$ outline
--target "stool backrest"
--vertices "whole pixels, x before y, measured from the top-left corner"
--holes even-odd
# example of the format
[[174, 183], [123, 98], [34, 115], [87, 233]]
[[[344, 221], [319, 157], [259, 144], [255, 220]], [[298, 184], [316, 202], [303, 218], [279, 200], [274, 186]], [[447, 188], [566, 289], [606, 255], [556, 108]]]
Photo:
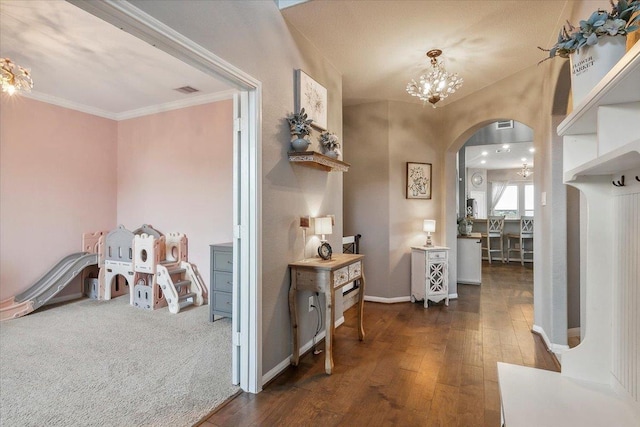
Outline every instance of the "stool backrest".
[[487, 234], [491, 237], [499, 237], [503, 235], [504, 222], [505, 216], [489, 216], [487, 220]]
[[520, 223], [520, 233], [522, 237], [533, 237], [534, 217], [532, 216], [521, 216]]

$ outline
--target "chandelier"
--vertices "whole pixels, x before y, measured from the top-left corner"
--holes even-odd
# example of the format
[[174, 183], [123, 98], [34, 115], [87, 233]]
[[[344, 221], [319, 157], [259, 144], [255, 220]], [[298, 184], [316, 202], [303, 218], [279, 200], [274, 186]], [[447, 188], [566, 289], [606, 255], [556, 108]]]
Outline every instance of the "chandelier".
[[524, 163], [522, 169], [516, 173], [519, 175], [523, 178], [527, 178], [534, 172], [528, 167], [527, 163]]
[[0, 64], [2, 84], [2, 91], [12, 95], [18, 90], [29, 92], [33, 86], [33, 82], [31, 78], [29, 70], [15, 64], [8, 58], [0, 58]]
[[453, 93], [462, 86], [463, 80], [457, 73], [450, 73], [446, 71], [442, 63], [438, 63], [437, 58], [443, 52], [439, 49], [432, 49], [425, 54], [430, 58], [432, 69], [427, 73], [421, 75], [418, 82], [412, 79], [407, 85], [406, 91], [411, 95], [418, 97], [421, 101], [430, 103], [435, 108], [437, 102]]

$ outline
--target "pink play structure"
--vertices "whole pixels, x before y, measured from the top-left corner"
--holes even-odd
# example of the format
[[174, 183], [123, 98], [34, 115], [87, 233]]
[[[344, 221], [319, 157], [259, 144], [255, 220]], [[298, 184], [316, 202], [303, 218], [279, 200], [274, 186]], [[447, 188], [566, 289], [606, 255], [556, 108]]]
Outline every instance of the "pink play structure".
[[130, 304], [135, 307], [152, 310], [167, 306], [172, 314], [177, 314], [183, 308], [190, 305], [199, 306], [206, 303], [207, 290], [196, 266], [188, 262], [188, 251], [187, 237], [181, 233], [170, 233], [166, 236], [147, 224], [132, 232], [121, 225], [117, 228], [108, 232], [101, 231], [84, 234], [82, 242], [83, 252], [75, 253], [65, 257], [25, 292], [0, 302], [0, 320], [15, 318], [28, 314], [42, 306], [56, 295], [76, 277], [80, 275], [86, 296], [94, 299], [107, 300], [129, 293]]

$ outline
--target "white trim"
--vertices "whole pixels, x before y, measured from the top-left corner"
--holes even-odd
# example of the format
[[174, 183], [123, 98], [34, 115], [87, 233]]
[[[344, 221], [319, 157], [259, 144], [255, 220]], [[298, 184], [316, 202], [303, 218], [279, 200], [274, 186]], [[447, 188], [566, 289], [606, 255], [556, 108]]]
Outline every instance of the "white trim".
[[116, 114], [116, 120], [120, 121], [168, 111], [216, 102], [232, 99], [237, 90], [232, 89], [224, 91], [196, 96], [188, 99], [184, 99], [165, 103], [131, 110]]
[[557, 344], [551, 343], [546, 333], [543, 328], [537, 325], [533, 325], [532, 330], [538, 334], [542, 337], [544, 342], [548, 349], [554, 353], [557, 357], [560, 362], [561, 358], [561, 354], [565, 351], [570, 349], [568, 345]]
[[410, 296], [402, 297], [386, 298], [374, 296], [370, 296], [366, 295], [364, 297], [364, 301], [381, 303], [389, 304], [396, 303], [406, 302], [410, 302], [411, 300]]
[[35, 91], [25, 92], [21, 93], [21, 96], [54, 105], [88, 114], [112, 120], [117, 120], [117, 114], [93, 107], [71, 101], [61, 98]]
[[224, 91], [192, 97], [188, 99], [179, 100], [140, 108], [119, 113], [115, 113], [71, 101], [61, 98], [35, 91], [27, 92], [21, 94], [28, 98], [69, 109], [112, 120], [119, 121], [178, 109], [231, 99], [238, 90], [232, 89]]
[[[262, 384], [266, 384], [286, 369], [288, 368], [291, 363], [291, 358], [293, 357], [292, 353], [289, 357], [282, 361], [268, 372], [262, 377]], [[312, 348], [314, 343], [314, 337], [300, 348], [299, 352], [300, 356], [304, 354]], [[325, 338], [326, 336], [326, 330], [322, 330], [315, 338], [316, 343]], [[335, 321], [335, 328], [336, 328], [343, 324], [345, 320], [344, 315]]]
[[300, 4], [308, 2], [310, 0], [275, 0], [276, 4], [277, 4], [279, 9], [281, 10]]
[[53, 298], [46, 303], [45, 305], [49, 305], [53, 304], [60, 303], [83, 298], [84, 294], [82, 293], [75, 293], [70, 295]]
[[[410, 296], [403, 297], [383, 298], [385, 297], [369, 296], [365, 295], [364, 299], [365, 301], [389, 304], [407, 302], [412, 301]], [[449, 299], [458, 299], [458, 293], [449, 294]]]
[[239, 284], [242, 304], [240, 314], [241, 329], [240, 344], [240, 386], [245, 392], [260, 393], [262, 385], [262, 318], [261, 307], [262, 265], [261, 253], [262, 249], [261, 198], [262, 191], [261, 114], [261, 82], [149, 15], [127, 2], [114, 0], [91, 2], [80, 0], [66, 0], [82, 9], [112, 24], [205, 73], [215, 76], [247, 96], [246, 117], [242, 117], [243, 127], [246, 131], [241, 132], [241, 142], [236, 149], [240, 151], [239, 164], [234, 164], [234, 168], [240, 168], [240, 177], [244, 179], [240, 185], [239, 209], [234, 211], [234, 223], [240, 228], [240, 265], [233, 266], [245, 275]]

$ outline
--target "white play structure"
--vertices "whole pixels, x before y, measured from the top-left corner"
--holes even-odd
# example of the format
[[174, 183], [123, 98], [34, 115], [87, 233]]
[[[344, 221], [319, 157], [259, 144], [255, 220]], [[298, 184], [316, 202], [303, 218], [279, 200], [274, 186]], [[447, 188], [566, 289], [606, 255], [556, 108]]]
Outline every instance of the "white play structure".
[[90, 299], [108, 300], [128, 293], [131, 306], [148, 310], [153, 310], [168, 306], [170, 313], [177, 314], [181, 309], [191, 305], [199, 306], [207, 302], [207, 290], [196, 266], [188, 262], [188, 250], [187, 237], [181, 233], [164, 234], [146, 224], [132, 232], [122, 225], [108, 232], [102, 231], [83, 234], [83, 251], [65, 257], [25, 292], [0, 302], [0, 321], [23, 316], [37, 309], [55, 296], [79, 275], [84, 287], [84, 292]]

